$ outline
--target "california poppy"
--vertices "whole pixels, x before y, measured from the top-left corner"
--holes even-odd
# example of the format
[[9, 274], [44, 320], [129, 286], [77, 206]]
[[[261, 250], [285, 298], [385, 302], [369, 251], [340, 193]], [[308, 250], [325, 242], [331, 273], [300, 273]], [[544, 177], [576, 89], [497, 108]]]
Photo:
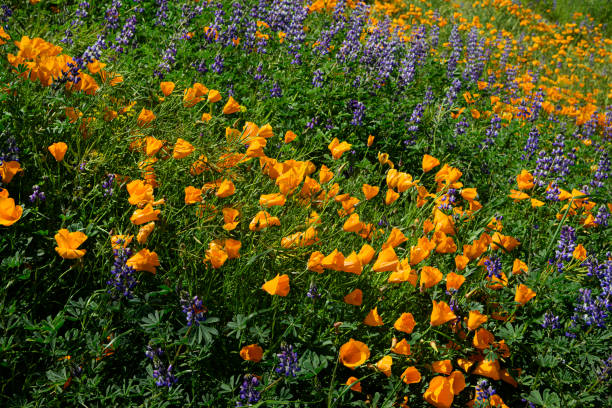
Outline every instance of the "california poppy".
[[227, 208], [223, 208], [222, 213], [223, 213], [224, 221], [223, 229], [230, 231], [235, 229], [238, 223], [236, 220], [239, 214], [238, 210], [237, 210], [233, 208], [225, 207]]
[[341, 346], [339, 353], [339, 358], [342, 364], [350, 369], [354, 369], [359, 366], [363, 364], [370, 356], [370, 352], [368, 346], [364, 343], [357, 341], [351, 338], [349, 341]]
[[430, 382], [428, 388], [424, 394], [423, 397], [427, 402], [433, 405], [437, 408], [450, 408], [454, 398], [454, 394], [449, 379], [442, 376], [435, 376]]
[[0, 225], [7, 226], [13, 225], [16, 222], [21, 218], [23, 212], [23, 208], [19, 205], [15, 205], [14, 199], [7, 196], [5, 197], [0, 197]]
[[240, 357], [247, 361], [258, 362], [262, 360], [263, 354], [263, 349], [257, 344], [252, 344], [244, 347], [240, 351]]
[[152, 204], [148, 203], [143, 209], [136, 209], [130, 219], [131, 222], [136, 225], [140, 225], [151, 221], [155, 221], [159, 219], [158, 216], [161, 211], [159, 210], [154, 210]]
[[295, 140], [297, 136], [293, 131], [289, 130], [285, 133], [284, 139], [284, 143], [290, 143], [294, 140]]
[[154, 201], [153, 193], [153, 187], [142, 180], [133, 180], [125, 186], [130, 196], [128, 202], [133, 205], [141, 206]]
[[249, 229], [252, 231], [259, 231], [270, 226], [281, 226], [280, 220], [276, 217], [271, 216], [268, 212], [264, 211], [258, 212], [249, 225]]
[[126, 265], [138, 271], [147, 271], [156, 274], [156, 267], [160, 265], [158, 257], [156, 253], [148, 250], [149, 249], [143, 249], [138, 252], [132, 256], [126, 261]]
[[401, 378], [404, 383], [408, 384], [419, 383], [421, 380], [421, 376], [420, 372], [416, 369], [417, 368], [413, 366], [409, 367], [402, 373]]
[[501, 374], [500, 365], [498, 360], [489, 360], [485, 359], [480, 361], [477, 366], [471, 374], [477, 375], [481, 375], [490, 378], [494, 380], [498, 380], [501, 378]]
[[334, 174], [327, 166], [323, 165], [322, 165], [319, 172], [319, 181], [322, 185], [328, 182], [333, 178]]
[[137, 124], [139, 127], [143, 127], [148, 124], [156, 118], [156, 117], [153, 112], [144, 108], [143, 107], [137, 119]]
[[63, 142], [56, 142], [58, 143], [54, 143], [48, 147], [48, 149], [55, 159], [58, 162], [63, 160], [66, 152], [67, 150], [67, 144]]
[[536, 293], [525, 285], [524, 284], [520, 284], [517, 289], [516, 291], [515, 298], [515, 302], [519, 303], [522, 305], [526, 304], [529, 300], [536, 296]]
[[332, 142], [328, 145], [328, 147], [334, 159], [339, 159], [342, 155], [345, 152], [351, 149], [351, 144], [350, 144], [345, 141], [341, 142], [337, 139], [339, 138], [334, 138]]
[[307, 269], [319, 273], [323, 273], [324, 269], [321, 262], [325, 257], [321, 252], [317, 251], [316, 251], [312, 253], [311, 254], [307, 264]]
[[373, 271], [378, 272], [394, 271], [399, 263], [398, 259], [393, 247], [389, 247], [382, 250], [379, 255], [372, 268]]
[[386, 193], [385, 200], [385, 204], [388, 205], [392, 204], [394, 202], [398, 199], [399, 199], [400, 195], [393, 190], [392, 189], [388, 189]]
[[148, 238], [153, 231], [155, 227], [155, 222], [152, 221], [140, 227], [139, 231], [137, 235], [137, 239], [138, 243], [142, 245], [145, 244], [148, 239]]
[[448, 360], [444, 360], [433, 362], [432, 365], [433, 371], [437, 373], [442, 374], [448, 375], [451, 373], [452, 369], [452, 365], [451, 361], [447, 359]]
[[401, 341], [396, 344], [391, 349], [391, 351], [397, 354], [399, 354], [407, 356], [411, 354], [410, 347], [410, 346], [406, 340], [407, 339], [402, 339]]
[[516, 275], [529, 272], [528, 271], [528, 267], [526, 263], [517, 258], [518, 259], [515, 259], [513, 263], [512, 274]]
[[283, 206], [286, 202], [286, 197], [283, 195], [279, 193], [274, 193], [270, 194], [265, 194], [260, 196], [259, 200], [259, 204], [266, 207], [277, 206]]
[[428, 266], [424, 266], [421, 271], [420, 278], [420, 287], [430, 288], [434, 286], [442, 280], [443, 276], [439, 269], [434, 267]]
[[218, 90], [211, 89], [208, 94], [207, 99], [208, 102], [211, 103], [215, 103], [221, 100], [221, 95]]
[[359, 289], [355, 289], [344, 297], [343, 299], [345, 303], [356, 306], [360, 306], [362, 303], [363, 292]]
[[238, 102], [231, 96], [230, 96], [228, 100], [223, 109], [223, 114], [231, 114], [240, 111], [240, 106]]
[[232, 181], [228, 179], [224, 179], [219, 186], [217, 191], [215, 195], [220, 198], [224, 198], [234, 194], [236, 190], [234, 185]]
[[133, 238], [133, 235], [114, 235], [110, 237], [111, 244], [111, 248], [114, 250], [118, 250], [124, 248], [126, 248], [131, 242]]
[[285, 274], [281, 275], [277, 274], [275, 278], [266, 282], [262, 285], [262, 289], [271, 295], [278, 295], [284, 297], [290, 292], [289, 276]]
[[377, 311], [377, 307], [375, 307], [375, 308], [371, 310], [365, 318], [363, 323], [369, 326], [381, 326], [384, 324], [381, 317], [380, 316]]
[[472, 342], [473, 346], [480, 350], [484, 350], [488, 348], [495, 340], [494, 335], [489, 331], [483, 328], [481, 328], [476, 331]]
[[422, 159], [422, 168], [425, 173], [426, 173], [432, 170], [432, 169], [440, 164], [440, 161], [434, 157], [427, 154], [425, 154]]
[[450, 374], [449, 379], [453, 393], [454, 395], [458, 395], [464, 389], [465, 389], [466, 384], [465, 383], [465, 378], [463, 374], [459, 371], [455, 370]]
[[[81, 258], [86, 252], [86, 250], [77, 248], [89, 237], [80, 231], [70, 232], [66, 229], [60, 229], [55, 236], [56, 241], [58, 246], [55, 249], [60, 256], [65, 259], [74, 259]], [[5, 198], [1, 201], [7, 200]]]
[[371, 147], [373, 143], [375, 138], [374, 137], [373, 135], [369, 135], [367, 141], [367, 146], [370, 147]]
[[580, 261], [582, 261], [586, 260], [587, 256], [587, 252], [583, 245], [582, 244], [578, 244], [575, 248], [572, 254], [572, 256], [576, 259]]
[[173, 159], [181, 159], [186, 157], [194, 151], [195, 147], [190, 143], [184, 139], [178, 138], [174, 146], [173, 151]]
[[468, 316], [467, 326], [469, 330], [474, 330], [484, 323], [487, 322], [488, 318], [487, 316], [476, 310], [474, 310], [469, 312], [469, 318]]
[[396, 330], [411, 334], [416, 324], [414, 317], [411, 313], [404, 313], [394, 322], [394, 327]]
[[376, 196], [379, 192], [379, 187], [377, 186], [372, 186], [368, 184], [363, 184], [362, 188], [362, 192], [363, 192], [366, 199], [367, 200], [369, 200]]
[[445, 323], [452, 320], [456, 319], [456, 316], [447, 303], [442, 301], [438, 302], [432, 300], [433, 307], [430, 320], [430, 326], [437, 326]]
[[465, 276], [456, 274], [453, 271], [446, 276], [446, 285], [447, 291], [454, 290], [458, 290], [462, 286], [466, 279]]
[[152, 136], [147, 136], [145, 140], [146, 140], [146, 143], [145, 152], [147, 156], [152, 156], [154, 155], [163, 147], [164, 141], [158, 139]]
[[380, 359], [376, 364], [376, 368], [388, 377], [392, 376], [391, 375], [391, 367], [393, 362], [391, 357], [392, 356], [388, 355]]
[[357, 392], [362, 392], [361, 384], [358, 380], [358, 378], [352, 376], [347, 379], [346, 384], [348, 386], [350, 386], [350, 389]]
[[517, 182], [519, 190], [528, 190], [534, 187], [534, 178], [531, 173], [523, 169], [520, 174], [516, 177]]
[[362, 264], [365, 265], [369, 264], [373, 258], [375, 254], [375, 252], [374, 248], [367, 244], [364, 244], [360, 250], [358, 254], [358, 256]]
[[160, 84], [160, 88], [162, 92], [166, 97], [170, 95], [173, 91], [175, 87], [175, 86], [174, 82], [161, 82]]

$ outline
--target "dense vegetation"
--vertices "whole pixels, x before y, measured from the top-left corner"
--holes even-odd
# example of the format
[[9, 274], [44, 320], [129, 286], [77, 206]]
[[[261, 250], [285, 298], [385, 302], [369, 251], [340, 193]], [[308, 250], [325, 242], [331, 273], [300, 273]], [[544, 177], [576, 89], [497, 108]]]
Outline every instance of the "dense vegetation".
[[1, 406], [195, 406], [460, 407], [610, 407], [612, 275], [612, 187], [609, 176], [612, 135], [611, 41], [603, 24], [612, 12], [603, 2], [596, 17], [590, 17], [592, 2], [573, 2], [572, 9], [548, 2], [410, 0], [385, 2], [262, 0], [210, 1], [124, 0], [102, 1], [7, 1], [0, 8], [0, 399]]

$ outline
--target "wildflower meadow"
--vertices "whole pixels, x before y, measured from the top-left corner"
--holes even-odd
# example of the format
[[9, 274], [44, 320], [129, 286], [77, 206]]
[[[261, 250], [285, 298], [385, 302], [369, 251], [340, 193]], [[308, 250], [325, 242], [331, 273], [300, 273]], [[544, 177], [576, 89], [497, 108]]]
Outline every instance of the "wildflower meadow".
[[450, 407], [612, 408], [612, 182], [610, 178], [612, 131], [612, 6], [608, 1], [498, 0], [209, 0], [4, 0], [0, 5], [0, 406], [5, 407]]

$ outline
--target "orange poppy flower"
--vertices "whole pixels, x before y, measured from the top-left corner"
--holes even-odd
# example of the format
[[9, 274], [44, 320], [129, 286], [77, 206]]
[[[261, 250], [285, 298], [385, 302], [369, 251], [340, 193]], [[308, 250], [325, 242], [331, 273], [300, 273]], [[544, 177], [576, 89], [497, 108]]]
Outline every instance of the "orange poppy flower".
[[235, 229], [238, 223], [236, 220], [239, 214], [238, 210], [231, 208], [225, 207], [227, 208], [223, 208], [222, 213], [223, 213], [224, 221], [223, 229], [230, 231]]
[[178, 138], [174, 146], [173, 151], [173, 159], [181, 159], [186, 157], [194, 151], [195, 147], [190, 143], [184, 139]]
[[155, 227], [155, 222], [152, 221], [140, 227], [139, 231], [137, 235], [137, 239], [138, 243], [142, 245], [145, 244], [148, 239], [148, 238], [153, 231]]
[[203, 262], [211, 262], [211, 266], [215, 269], [222, 267], [229, 257], [227, 252], [217, 243], [211, 242], [206, 252], [206, 256]]
[[465, 378], [463, 374], [459, 371], [456, 370], [451, 373], [449, 377], [449, 382], [450, 380], [452, 390], [454, 395], [458, 395], [464, 389], [465, 389], [466, 384], [465, 383]]
[[153, 112], [144, 108], [143, 107], [137, 119], [137, 124], [139, 127], [143, 127], [153, 121], [156, 117]]
[[223, 114], [229, 115], [230, 114], [240, 111], [240, 106], [238, 102], [231, 96], [230, 96], [228, 100], [223, 109]]
[[433, 267], [429, 266], [424, 266], [421, 271], [420, 278], [420, 286], [422, 287], [429, 288], [434, 286], [439, 283], [443, 279], [443, 275], [438, 268]]
[[126, 248], [131, 242], [133, 238], [133, 235], [114, 235], [110, 237], [111, 244], [111, 248], [114, 250], [119, 250], [123, 248]]
[[376, 272], [383, 272], [394, 271], [397, 267], [399, 261], [393, 247], [389, 247], [384, 249], [379, 253], [378, 257], [373, 266], [372, 270]]
[[469, 312], [468, 323], [467, 321], [467, 326], [469, 330], [473, 330], [477, 329], [477, 328], [488, 320], [488, 317], [480, 312], [476, 310], [474, 310]]
[[189, 205], [190, 204], [196, 204], [194, 203], [202, 202], [202, 190], [194, 187], [193, 186], [189, 186], [185, 188], [185, 204]]
[[143, 209], [136, 209], [130, 219], [131, 222], [136, 225], [141, 225], [147, 223], [151, 221], [155, 221], [159, 220], [158, 216], [161, 211], [159, 210], [154, 210], [152, 204], [148, 203]]
[[409, 367], [402, 373], [401, 378], [404, 383], [408, 384], [419, 383], [421, 380], [421, 376], [420, 372], [414, 367], [412, 366], [410, 367]]
[[215, 103], [221, 100], [221, 95], [219, 91], [212, 89], [208, 92], [207, 101], [210, 103]]
[[460, 270], [464, 270], [469, 262], [469, 258], [467, 256], [461, 255], [457, 255], [455, 258], [455, 263], [457, 270], [462, 271]]
[[375, 252], [374, 248], [367, 244], [364, 244], [360, 250], [358, 254], [358, 256], [362, 264], [362, 265], [366, 265], [370, 263], [373, 258], [375, 254]]
[[288, 144], [289, 143], [296, 139], [297, 135], [293, 131], [289, 130], [285, 133], [284, 139], [284, 143]]
[[449, 321], [456, 319], [456, 315], [452, 311], [447, 303], [442, 301], [438, 302], [432, 300], [433, 307], [430, 319], [430, 326], [436, 326], [441, 325]]
[[384, 249], [388, 247], [392, 247], [394, 248], [407, 241], [407, 237], [398, 229], [394, 227], [385, 243], [384, 243], [382, 248]]
[[[0, 197], [0, 225], [7, 226], [13, 225], [16, 222], [21, 218], [23, 212], [23, 208], [19, 205], [15, 205], [14, 199], [7, 196], [3, 197]], [[6, 189], [2, 191], [7, 191]]]
[[440, 164], [440, 161], [434, 157], [427, 154], [425, 154], [422, 159], [422, 168], [425, 173], [426, 173], [432, 170], [432, 169]]
[[201, 121], [203, 122], [207, 122], [211, 120], [212, 119], [212, 115], [208, 113], [204, 112], [203, 114], [202, 112]]
[[160, 265], [159, 261], [158, 256], [155, 252], [152, 252], [147, 249], [142, 249], [131, 257], [126, 261], [126, 265], [138, 271], [147, 271], [156, 274], [156, 267]]
[[519, 190], [528, 190], [534, 187], [534, 178], [531, 173], [523, 169], [520, 174], [516, 177], [517, 182]]
[[153, 202], [154, 199], [153, 194], [153, 187], [142, 180], [134, 180], [127, 184], [126, 188], [130, 196], [128, 202], [133, 205], [142, 206], [148, 203]]
[[342, 364], [350, 369], [354, 369], [359, 366], [363, 364], [370, 356], [370, 352], [368, 346], [362, 342], [351, 339], [349, 341], [341, 346], [339, 353], [339, 358]]
[[536, 296], [536, 293], [525, 285], [524, 284], [520, 284], [517, 289], [516, 291], [515, 298], [515, 302], [519, 303], [522, 305], [526, 304], [531, 299]]
[[258, 362], [262, 361], [263, 353], [263, 349], [257, 344], [252, 344], [244, 347], [240, 351], [240, 357], [247, 361]]
[[343, 301], [348, 304], [356, 306], [360, 306], [362, 303], [363, 293], [360, 289], [356, 289], [351, 292], [345, 296], [344, 295]]
[[406, 356], [411, 355], [410, 346], [406, 340], [407, 339], [403, 339], [390, 349], [392, 350], [391, 351], [397, 354], [405, 355]]
[[333, 178], [334, 174], [327, 166], [323, 165], [322, 165], [319, 172], [319, 181], [321, 184], [325, 184], [331, 180]]
[[290, 292], [289, 276], [285, 274], [281, 275], [277, 274], [275, 278], [266, 282], [262, 285], [262, 289], [271, 295], [278, 295], [284, 297]]
[[228, 179], [224, 179], [219, 186], [217, 191], [215, 195], [220, 198], [224, 198], [234, 194], [236, 190], [234, 185], [232, 181]]
[[274, 193], [270, 194], [260, 195], [259, 204], [265, 207], [278, 206], [283, 206], [286, 202], [286, 197], [283, 195], [279, 193]]
[[433, 405], [437, 408], [450, 408], [454, 398], [454, 394], [449, 379], [442, 376], [436, 376], [430, 381], [429, 386], [423, 396], [424, 399], [429, 403]]
[[164, 141], [156, 139], [156, 138], [151, 136], [147, 136], [146, 139], [146, 145], [145, 152], [147, 156], [152, 156], [154, 155], [163, 147]]
[[545, 205], [545, 203], [539, 200], [532, 198], [530, 199], [532, 208], [535, 208], [540, 207]]
[[368, 184], [363, 184], [362, 189], [362, 191], [367, 201], [375, 197], [379, 192], [379, 187], [377, 186], [372, 186]]
[[358, 275], [362, 274], [363, 266], [356, 252], [353, 251], [349, 256], [344, 259], [343, 265], [341, 269], [345, 272], [349, 273], [353, 273]]
[[453, 271], [446, 276], [446, 283], [447, 291], [456, 290], [460, 290], [458, 289], [462, 286], [466, 279], [465, 276], [456, 274]]
[[389, 354], [380, 359], [376, 364], [376, 368], [388, 377], [392, 376], [391, 375], [392, 358]]
[[409, 282], [412, 286], [416, 287], [418, 276], [412, 269], [407, 259], [402, 259], [399, 263], [396, 271], [392, 272], [388, 279], [388, 283], [396, 283]]
[[580, 261], [582, 261], [586, 260], [587, 256], [587, 252], [583, 245], [582, 244], [578, 244], [575, 248], [572, 254], [572, 256], [576, 259]]
[[477, 330], [474, 336], [473, 340], [473, 344], [477, 349], [484, 350], [488, 348], [495, 340], [494, 335], [489, 331], [483, 328]]
[[358, 378], [352, 376], [347, 379], [346, 384], [348, 386], [350, 386], [350, 389], [357, 392], [362, 392], [362, 389], [361, 384], [358, 380]]
[[444, 360], [433, 362], [432, 365], [433, 371], [437, 373], [442, 374], [448, 375], [451, 373], [452, 369], [452, 365], [451, 361], [447, 359], [448, 360]]
[[58, 246], [55, 249], [60, 256], [65, 259], [74, 259], [81, 258], [87, 251], [83, 249], [76, 249], [89, 237], [80, 231], [70, 232], [66, 229], [60, 229], [55, 237]]
[[325, 257], [321, 252], [317, 251], [316, 251], [312, 253], [311, 254], [307, 264], [307, 269], [318, 273], [322, 273], [324, 272], [324, 268], [322, 265], [322, 261]]
[[322, 259], [321, 264], [325, 269], [330, 269], [338, 271], [342, 270], [344, 266], [344, 260], [345, 260], [344, 256], [341, 252], [336, 249], [334, 249], [330, 254], [326, 256]]
[[411, 313], [404, 313], [394, 322], [394, 327], [396, 330], [411, 334], [416, 324], [414, 317]]
[[264, 211], [258, 212], [249, 225], [249, 229], [252, 231], [259, 231], [270, 226], [281, 226], [280, 220], [276, 217], [271, 216], [268, 212]]
[[175, 83], [173, 82], [161, 82], [160, 84], [160, 88], [162, 92], [166, 97], [170, 95], [173, 91], [175, 87]]
[[67, 150], [67, 144], [63, 142], [56, 142], [58, 143], [54, 143], [48, 147], [48, 149], [55, 159], [55, 160], [59, 162], [63, 160], [66, 152]]
[[528, 271], [528, 265], [519, 259], [515, 259], [513, 263], [512, 274], [516, 275], [529, 272]]
[[226, 239], [224, 243], [224, 250], [225, 250], [227, 254], [229, 259], [233, 259], [241, 257], [240, 256], [239, 251], [241, 247], [241, 242], [237, 240], [233, 239]]
[[494, 380], [500, 380], [501, 376], [501, 371], [499, 361], [497, 360], [492, 361], [484, 359], [485, 360], [480, 361], [477, 366], [471, 374], [484, 376], [490, 378]]
[[363, 323], [369, 326], [381, 326], [384, 324], [381, 317], [379, 315], [377, 311], [377, 307], [376, 307], [370, 311], [364, 320]]
[[373, 135], [369, 135], [367, 141], [367, 146], [370, 147], [371, 147], [373, 143], [375, 138], [374, 137]]
[[341, 142], [337, 139], [339, 138], [334, 138], [330, 144], [328, 146], [329, 149], [332, 154], [333, 159], [339, 159], [342, 155], [345, 152], [351, 149], [351, 144], [350, 144], [345, 141]]

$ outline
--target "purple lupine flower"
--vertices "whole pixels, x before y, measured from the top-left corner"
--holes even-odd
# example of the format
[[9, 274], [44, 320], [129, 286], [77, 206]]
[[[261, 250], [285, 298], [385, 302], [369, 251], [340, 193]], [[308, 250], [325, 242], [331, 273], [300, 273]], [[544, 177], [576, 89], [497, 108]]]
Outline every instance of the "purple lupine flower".
[[128, 17], [120, 33], [118, 33], [115, 39], [115, 43], [110, 47], [119, 53], [125, 53], [128, 51], [123, 47], [127, 47], [135, 34], [137, 19], [137, 15], [133, 15]]
[[161, 357], [164, 353], [162, 349], [158, 347], [159, 348], [154, 349], [149, 343], [145, 352], [146, 357], [153, 363], [153, 371], [152, 375], [155, 380], [156, 378], [156, 385], [159, 387], [166, 386], [169, 388], [178, 382], [178, 378], [172, 374], [173, 367], [171, 363], [166, 369], [165, 364], [161, 361]]
[[8, 6], [8, 5], [4, 4], [0, 6], [1, 11], [0, 18], [0, 23], [4, 23], [3, 24], [8, 22], [13, 13], [12, 9]]
[[278, 82], [279, 81], [275, 81], [273, 84], [273, 86], [270, 90], [270, 94], [272, 98], [278, 98], [282, 97], [282, 91]]
[[72, 46], [73, 42], [72, 38], [73, 34], [72, 29], [76, 29], [84, 24], [84, 19], [89, 15], [87, 10], [90, 6], [89, 2], [85, 1], [78, 4], [78, 8], [75, 12], [75, 19], [71, 20], [70, 28], [66, 29], [64, 38], [59, 41]]
[[457, 64], [463, 52], [463, 45], [457, 24], [452, 27], [451, 33], [449, 38], [449, 42], [452, 48], [451, 53], [448, 60], [447, 67], [447, 76], [449, 80], [453, 78], [456, 70]]
[[87, 163], [85, 162], [81, 162], [78, 166], [78, 171], [81, 172], [85, 170], [86, 168]]
[[485, 149], [494, 144], [495, 140], [498, 136], [501, 128], [501, 118], [497, 114], [493, 114], [491, 118], [489, 127], [485, 131], [486, 138], [483, 141], [480, 148]]
[[370, 6], [361, 1], [360, 1], [351, 15], [348, 25], [349, 29], [342, 44], [339, 48], [339, 50], [336, 56], [337, 60], [341, 63], [351, 62], [355, 60], [362, 46], [360, 38], [370, 11]]
[[457, 97], [462, 85], [461, 80], [457, 78], [452, 83], [447, 91], [445, 104], [449, 106], [449, 107], [452, 106]]
[[556, 181], [556, 180], [552, 182], [551, 182], [550, 186], [547, 188], [546, 195], [546, 199], [550, 200], [551, 201], [559, 201], [559, 196], [561, 192]]
[[115, 30], [118, 28], [119, 15], [119, 11], [122, 6], [122, 2], [118, 0], [113, 0], [109, 8], [105, 12], [105, 16], [106, 24], [103, 31], [107, 32]]
[[320, 36], [316, 44], [313, 48], [313, 54], [323, 56], [329, 53], [332, 40], [345, 26], [346, 18], [344, 17], [344, 13], [346, 5], [346, 0], [338, 0], [336, 3], [333, 14], [333, 22], [327, 29], [321, 30]]
[[317, 285], [313, 282], [311, 282], [309, 289], [306, 294], [307, 297], [311, 299], [316, 299], [321, 297], [321, 295], [318, 290]]
[[237, 401], [236, 407], [242, 407], [246, 405], [243, 404], [247, 404], [246, 406], [251, 406], [256, 403], [261, 399], [261, 393], [255, 388], [260, 385], [259, 381], [256, 376], [250, 374], [246, 374], [243, 379], [239, 392], [239, 396], [241, 401]]
[[363, 123], [363, 119], [365, 115], [365, 105], [358, 101], [353, 99], [349, 101], [349, 107], [353, 113], [353, 118], [351, 124], [355, 126], [361, 126]]
[[431, 86], [429, 87], [428, 87], [425, 93], [423, 100], [423, 104], [426, 106], [427, 106], [431, 105], [434, 101], [434, 94]]
[[559, 317], [554, 315], [551, 311], [547, 311], [544, 316], [544, 319], [542, 325], [541, 323], [542, 328], [550, 328], [551, 330], [555, 330], [560, 328], [561, 326], [559, 322]]
[[19, 156], [20, 148], [18, 147], [16, 139], [13, 137], [8, 137], [5, 142], [6, 150], [4, 151], [0, 151], [0, 162], [5, 161], [15, 161], [20, 162]]
[[224, 60], [223, 55], [220, 54], [216, 55], [214, 61], [211, 65], [211, 71], [216, 72], [214, 73], [220, 74], [223, 72], [224, 66]]
[[182, 310], [186, 317], [187, 325], [188, 327], [195, 323], [196, 326], [200, 325], [200, 323], [205, 321], [207, 317], [206, 316], [207, 309], [203, 305], [203, 301], [197, 297], [199, 296], [195, 296], [192, 298], [181, 298], [180, 302], [181, 304]]
[[[294, 6], [290, 12], [291, 16], [290, 21], [284, 30], [286, 30], [285, 43], [287, 45], [289, 53], [294, 57], [290, 64], [301, 65], [301, 56], [300, 51], [303, 43], [306, 37], [306, 34], [304, 30], [304, 22], [308, 14], [308, 8], [298, 2], [294, 2]], [[275, 1], [273, 4], [277, 4]]]
[[240, 2], [232, 2], [232, 12], [230, 16], [230, 19], [226, 28], [220, 35], [218, 40], [225, 48], [230, 46], [235, 47], [238, 45], [234, 41], [240, 37], [240, 33], [242, 26], [242, 20], [244, 15], [243, 6]]
[[487, 259], [484, 263], [488, 274], [488, 278], [497, 277], [495, 278], [501, 279], [502, 275], [502, 265], [501, 261], [499, 257], [494, 255]]
[[467, 64], [463, 74], [463, 78], [465, 81], [469, 80], [474, 83], [478, 81], [483, 72], [487, 56], [485, 52], [485, 38], [478, 39], [478, 27], [473, 26], [468, 36], [466, 51], [467, 53]]
[[609, 179], [610, 167], [610, 162], [608, 154], [605, 150], [601, 156], [599, 161], [597, 165], [597, 169], [590, 183], [595, 189], [601, 189], [604, 185], [604, 180]]
[[556, 262], [558, 271], [561, 273], [564, 267], [564, 262], [567, 262], [571, 260], [573, 255], [573, 252], [576, 246], [576, 239], [575, 230], [570, 226], [564, 225], [561, 229], [560, 236], [556, 251]]
[[318, 123], [318, 117], [314, 116], [316, 117], [311, 118], [311, 120], [307, 123], [306, 127], [310, 129], [313, 129]]
[[525, 145], [523, 149], [524, 152], [521, 157], [521, 160], [529, 160], [535, 153], [538, 148], [539, 142], [539, 133], [538, 128], [534, 126], [529, 133], [529, 135]]
[[610, 217], [610, 211], [609, 211], [607, 206], [602, 204], [599, 208], [594, 220], [595, 224], [602, 227], [607, 227], [609, 222], [607, 221]]
[[154, 71], [154, 76], [162, 80], [164, 76], [164, 72], [166, 73], [170, 72], [175, 61], [176, 57], [177, 50], [175, 41], [172, 40], [169, 45], [165, 50], [162, 57], [162, 60]]
[[[133, 299], [133, 290], [138, 282], [135, 277], [135, 270], [131, 267], [126, 265], [127, 260], [131, 257], [132, 253], [131, 249], [126, 247], [126, 248], [113, 249], [114, 257], [114, 262], [111, 271], [111, 278], [106, 282], [110, 287], [108, 293], [117, 298], [117, 294], [129, 299]], [[123, 242], [116, 243], [121, 246]]]
[[481, 406], [489, 402], [490, 398], [494, 395], [496, 395], [496, 391], [489, 385], [488, 381], [483, 379], [477, 382], [476, 389], [476, 402], [477, 406]]
[[539, 117], [540, 112], [545, 98], [544, 99], [545, 95], [543, 90], [539, 90], [533, 95], [531, 109], [529, 120], [531, 122], [535, 122]]
[[293, 345], [282, 344], [281, 347], [281, 352], [276, 355], [279, 359], [279, 366], [275, 370], [277, 373], [285, 375], [287, 377], [291, 376], [295, 377], [300, 368], [298, 365], [298, 358], [297, 353], [293, 351]]
[[533, 174], [535, 179], [539, 186], [545, 185], [547, 178], [563, 181], [570, 172], [570, 166], [575, 165], [575, 152], [572, 151], [565, 155], [564, 150], [565, 145], [563, 133], [560, 133], [553, 143], [553, 149], [548, 156], [544, 150], [541, 150], [536, 161], [536, 169]]
[[591, 326], [603, 328], [607, 326], [605, 321], [608, 315], [609, 304], [607, 308], [600, 297], [593, 298], [591, 289], [581, 288], [579, 291], [579, 295], [574, 308], [574, 314], [571, 319], [574, 325], [579, 325], [585, 328]]
[[324, 82], [324, 75], [322, 70], [318, 69], [313, 72], [313, 74], [312, 85], [316, 88], [320, 88], [323, 86]]
[[166, 26], [166, 20], [168, 17], [168, 13], [167, 15], [168, 9], [168, 0], [156, 0], [156, 3], [159, 7], [156, 13], [156, 19], [154, 23], [155, 26]]
[[609, 378], [610, 374], [612, 371], [612, 355], [610, 355], [604, 362], [602, 359], [602, 365], [597, 371], [597, 377], [600, 382], [605, 381]]
[[591, 138], [595, 133], [597, 128], [598, 122], [598, 111], [594, 111], [591, 116], [587, 122], [583, 124], [582, 129], [582, 137], [585, 138]]
[[115, 174], [109, 173], [106, 180], [102, 183], [102, 187], [104, 190], [104, 194], [103, 192], [104, 197], [111, 196], [112, 196], [113, 192], [113, 190], [112, 186], [115, 179]]
[[512, 40], [508, 35], [505, 42], [504, 49], [500, 58], [499, 66], [504, 70], [508, 61], [510, 53], [512, 49]]
[[449, 188], [446, 194], [443, 195], [440, 200], [440, 204], [439, 204], [438, 208], [442, 210], [451, 210], [458, 199], [459, 192], [458, 190], [453, 188]]
[[470, 125], [469, 122], [466, 121], [462, 119], [461, 120], [457, 122], [455, 126], [454, 133], [455, 137], [458, 136], [465, 134]]
[[38, 201], [44, 202], [46, 198], [44, 193], [38, 185], [34, 185], [32, 188], [32, 193], [29, 197], [29, 202], [34, 203]]

